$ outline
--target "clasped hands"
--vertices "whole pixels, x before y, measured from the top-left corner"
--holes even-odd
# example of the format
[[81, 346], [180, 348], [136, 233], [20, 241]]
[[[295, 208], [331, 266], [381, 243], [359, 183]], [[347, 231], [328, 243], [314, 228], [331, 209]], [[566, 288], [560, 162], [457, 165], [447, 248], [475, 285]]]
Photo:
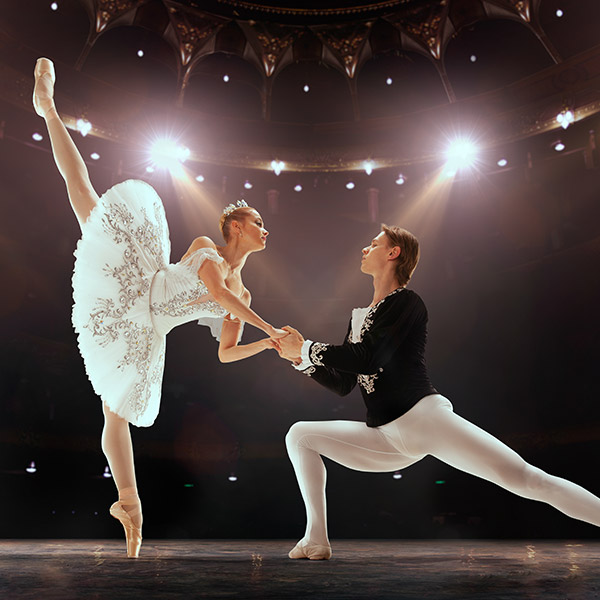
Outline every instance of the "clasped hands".
[[297, 364], [301, 363], [301, 351], [304, 341], [304, 337], [295, 329], [290, 326], [285, 326], [280, 331], [287, 332], [283, 335], [269, 338], [273, 343], [273, 347], [281, 357]]

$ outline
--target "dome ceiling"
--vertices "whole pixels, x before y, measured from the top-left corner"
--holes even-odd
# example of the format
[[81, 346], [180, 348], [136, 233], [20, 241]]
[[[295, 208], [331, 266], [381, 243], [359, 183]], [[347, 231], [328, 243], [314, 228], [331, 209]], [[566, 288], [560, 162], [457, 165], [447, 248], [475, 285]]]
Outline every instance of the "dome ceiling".
[[2, 78], [17, 82], [3, 90], [4, 100], [24, 106], [29, 100], [23, 90], [31, 85], [31, 62], [38, 54], [50, 55], [57, 63], [59, 74], [58, 98], [64, 111], [74, 118], [85, 115], [94, 123], [95, 133], [124, 143], [139, 133], [145, 123], [167, 113], [172, 121], [185, 121], [205, 143], [197, 152], [197, 160], [260, 167], [278, 156], [297, 169], [334, 170], [349, 168], [366, 153], [385, 166], [430, 160], [435, 153], [433, 137], [446, 127], [457, 129], [479, 127], [489, 147], [554, 129], [556, 113], [567, 104], [581, 121], [599, 109], [600, 53], [596, 32], [600, 9], [597, 2], [570, 3], [560, 18], [555, 0], [402, 0], [372, 3], [345, 1], [316, 2], [217, 0], [200, 3], [188, 0], [63, 0], [50, 19], [46, 1], [26, 15], [16, 0], [6, 0], [2, 9]]

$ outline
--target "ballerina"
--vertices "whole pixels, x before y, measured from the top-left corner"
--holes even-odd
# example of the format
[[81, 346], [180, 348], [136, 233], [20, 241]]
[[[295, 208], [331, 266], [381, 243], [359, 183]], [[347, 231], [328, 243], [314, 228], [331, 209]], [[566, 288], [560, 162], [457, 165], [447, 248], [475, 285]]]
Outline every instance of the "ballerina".
[[419, 245], [415, 236], [402, 228], [383, 226], [382, 230], [362, 252], [361, 271], [373, 277], [374, 298], [368, 308], [354, 308], [345, 341], [341, 346], [309, 341], [291, 327], [283, 327], [291, 334], [280, 340], [281, 354], [318, 383], [341, 395], [347, 395], [358, 382], [367, 410], [366, 423], [349, 421], [297, 422], [291, 427], [286, 438], [288, 453], [296, 474], [306, 509], [307, 521], [305, 535], [289, 553], [289, 558], [329, 559], [332, 553], [327, 531], [325, 490], [326, 472], [321, 455], [353, 470], [372, 472], [391, 472], [406, 468], [429, 454], [454, 467], [492, 482], [522, 497], [545, 502], [571, 517], [600, 526], [600, 498], [572, 482], [550, 475], [531, 465], [498, 439], [454, 413], [450, 401], [438, 393], [430, 382], [425, 362], [427, 311], [423, 301], [414, 291], [406, 289], [419, 260]]
[[[73, 324], [88, 376], [101, 400], [105, 419], [102, 437], [102, 448], [107, 458], [120, 498], [110, 507], [110, 514], [121, 522], [125, 531], [128, 557], [137, 558], [141, 547], [142, 508], [137, 489], [133, 450], [129, 425], [151, 426], [158, 414], [164, 363], [166, 334], [177, 325], [194, 320], [209, 327], [219, 343], [218, 356], [222, 362], [241, 360], [267, 349], [279, 349], [276, 339], [288, 334], [266, 322], [250, 308], [251, 295], [242, 282], [241, 273], [249, 254], [265, 249], [268, 232], [259, 213], [244, 202], [227, 206], [219, 223], [226, 245], [218, 247], [210, 238], [203, 236], [196, 238], [178, 264], [169, 264], [170, 246], [168, 227], [162, 202], [153, 188], [143, 181], [128, 180], [118, 184], [99, 197], [91, 183], [85, 163], [57, 112], [53, 99], [55, 78], [54, 64], [47, 58], [39, 58], [35, 66], [34, 109], [46, 122], [56, 164], [66, 184], [69, 200], [83, 233], [77, 244], [73, 281]], [[264, 331], [268, 337], [246, 345], [239, 345], [244, 321]]]

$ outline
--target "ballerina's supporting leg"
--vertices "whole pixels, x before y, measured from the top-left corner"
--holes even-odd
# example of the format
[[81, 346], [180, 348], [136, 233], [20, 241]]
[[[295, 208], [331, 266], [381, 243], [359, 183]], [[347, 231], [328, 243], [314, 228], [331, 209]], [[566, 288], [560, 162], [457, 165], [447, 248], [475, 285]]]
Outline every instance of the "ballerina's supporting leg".
[[122, 523], [125, 530], [127, 545], [127, 553], [129, 557], [137, 558], [142, 541], [141, 530], [143, 520], [140, 501], [137, 491], [132, 441], [128, 422], [110, 411], [103, 402], [105, 421], [102, 437], [102, 448], [107, 459], [116, 485], [119, 493], [119, 500], [111, 506], [110, 513]]
[[86, 165], [65, 126], [57, 113], [53, 100], [54, 88], [54, 69], [51, 61], [47, 59], [38, 59], [35, 70], [34, 105], [37, 113], [45, 119], [51, 143], [54, 158], [59, 171], [66, 183], [68, 194], [72, 207], [81, 226], [87, 219], [98, 200], [98, 196], [91, 183]]

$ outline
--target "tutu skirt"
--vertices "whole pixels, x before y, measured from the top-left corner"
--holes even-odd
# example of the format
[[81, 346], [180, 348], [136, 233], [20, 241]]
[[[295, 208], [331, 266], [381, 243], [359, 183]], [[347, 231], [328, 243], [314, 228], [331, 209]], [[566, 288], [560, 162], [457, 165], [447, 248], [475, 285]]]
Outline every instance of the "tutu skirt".
[[150, 426], [154, 421], [159, 411], [164, 364], [166, 336], [157, 334], [153, 326], [150, 309], [150, 291], [155, 274], [169, 264], [170, 248], [169, 232], [163, 205], [155, 190], [145, 182], [130, 180], [114, 186], [102, 196], [82, 229], [82, 236], [74, 253], [76, 258], [72, 282], [74, 302], [72, 320], [87, 373], [95, 391], [111, 411], [137, 426]]

